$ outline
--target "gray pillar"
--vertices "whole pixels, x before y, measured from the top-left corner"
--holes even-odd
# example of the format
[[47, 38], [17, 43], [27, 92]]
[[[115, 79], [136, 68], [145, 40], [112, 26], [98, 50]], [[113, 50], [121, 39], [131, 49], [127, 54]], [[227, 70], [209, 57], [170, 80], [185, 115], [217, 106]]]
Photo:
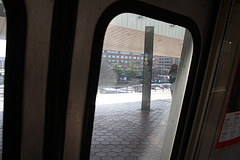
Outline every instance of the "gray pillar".
[[142, 105], [141, 110], [144, 111], [150, 111], [150, 103], [151, 87], [152, 69], [153, 48], [154, 27], [153, 26], [146, 26], [145, 29], [145, 39], [144, 52], [143, 69], [143, 78], [142, 95]]

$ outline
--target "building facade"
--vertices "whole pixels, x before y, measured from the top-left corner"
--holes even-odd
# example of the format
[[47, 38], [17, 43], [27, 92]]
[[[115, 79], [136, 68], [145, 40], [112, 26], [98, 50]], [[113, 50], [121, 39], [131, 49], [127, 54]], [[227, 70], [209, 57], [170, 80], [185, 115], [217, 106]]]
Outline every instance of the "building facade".
[[[117, 63], [119, 65], [123, 68], [126, 68], [132, 63], [136, 66], [140, 73], [144, 72], [143, 71], [143, 54], [137, 53], [122, 52], [120, 51], [103, 50], [102, 53], [102, 63], [107, 63], [109, 68], [110, 67], [111, 67], [113, 63]], [[153, 55], [152, 72], [152, 80], [155, 81], [166, 81], [167, 79], [168, 73], [170, 69], [172, 64], [179, 64], [180, 60], [179, 58], [167, 57]]]

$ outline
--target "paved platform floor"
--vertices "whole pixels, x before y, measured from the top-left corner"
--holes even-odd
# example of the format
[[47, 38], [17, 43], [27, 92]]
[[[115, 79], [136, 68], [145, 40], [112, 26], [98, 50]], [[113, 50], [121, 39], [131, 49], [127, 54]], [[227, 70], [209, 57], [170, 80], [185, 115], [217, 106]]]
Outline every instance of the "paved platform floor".
[[[130, 100], [129, 95], [126, 94], [117, 96], [119, 99], [122, 95], [124, 100], [118, 100], [125, 103], [112, 103], [104, 104], [105, 99], [101, 98], [103, 101], [99, 102], [96, 108], [94, 125], [90, 158], [90, 160], [152, 160], [159, 159], [168, 117], [171, 101], [169, 94], [162, 94], [156, 93], [156, 95], [152, 95], [153, 99], [154, 99], [151, 103], [151, 112], [140, 112], [141, 105], [140, 96], [139, 94], [138, 99], [134, 99], [130, 102], [125, 102]], [[2, 138], [3, 112], [3, 102], [0, 98], [0, 160], [2, 159]], [[117, 100], [112, 97], [111, 99], [116, 102]], [[160, 95], [163, 99], [157, 99]]]
[[171, 99], [163, 99], [159, 100], [155, 100], [151, 101], [151, 112], [140, 112], [141, 105], [141, 101], [136, 102], [132, 102], [112, 104], [104, 104], [96, 106], [95, 116], [93, 132], [91, 149], [90, 160], [152, 160], [159, 159], [165, 131], [167, 123], [168, 116], [171, 104]]

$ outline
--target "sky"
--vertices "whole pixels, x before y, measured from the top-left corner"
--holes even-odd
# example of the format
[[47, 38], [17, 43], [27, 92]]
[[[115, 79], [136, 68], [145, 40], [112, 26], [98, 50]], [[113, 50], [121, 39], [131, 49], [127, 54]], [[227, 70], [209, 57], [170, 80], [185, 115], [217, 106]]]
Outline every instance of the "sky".
[[6, 40], [0, 40], [0, 57], [5, 57], [6, 49]]

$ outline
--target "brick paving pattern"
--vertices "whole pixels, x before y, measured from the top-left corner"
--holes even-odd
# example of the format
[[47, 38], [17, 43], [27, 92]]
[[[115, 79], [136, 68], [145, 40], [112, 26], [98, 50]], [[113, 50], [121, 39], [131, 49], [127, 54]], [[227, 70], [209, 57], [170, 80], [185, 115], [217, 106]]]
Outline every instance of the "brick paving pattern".
[[[90, 160], [152, 160], [159, 159], [165, 131], [169, 112], [171, 103], [171, 99], [166, 99], [162, 100], [157, 100], [151, 101], [151, 112], [140, 112], [141, 102], [131, 102], [125, 103], [111, 104], [97, 105], [95, 113], [95, 117], [94, 124], [91, 149]], [[3, 107], [1, 103], [0, 120], [0, 160], [2, 159], [2, 141], [3, 119]]]
[[113, 104], [97, 105], [96, 107], [92, 141], [91, 149], [90, 160], [152, 160], [159, 159], [165, 131], [167, 123], [168, 116], [171, 104], [171, 99], [166, 99], [162, 100], [157, 100], [151, 101], [151, 112], [140, 112], [141, 102], [136, 102]]

